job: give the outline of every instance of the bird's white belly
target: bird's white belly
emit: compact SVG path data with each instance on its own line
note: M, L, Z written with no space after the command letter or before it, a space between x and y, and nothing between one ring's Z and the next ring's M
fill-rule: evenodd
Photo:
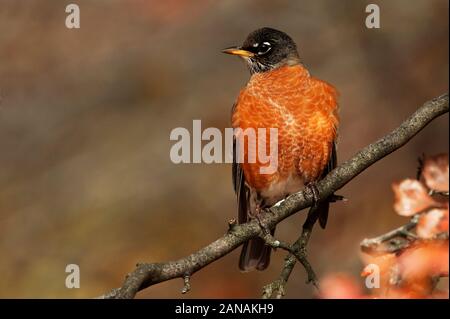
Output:
M270 186L260 192L260 195L264 200L265 205L271 206L293 193L300 191L304 186L304 182L301 177L296 174L292 174L287 178L270 184Z

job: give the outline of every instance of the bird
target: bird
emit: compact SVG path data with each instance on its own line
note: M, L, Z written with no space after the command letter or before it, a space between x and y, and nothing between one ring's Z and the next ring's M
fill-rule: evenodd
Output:
M231 123L234 130L240 128L241 132L247 129L270 128L277 129L277 145L278 151L276 169L270 173L262 174L260 169L263 164L259 158L255 161L239 161L236 154L244 154L244 159L248 159L254 150L249 150L249 142L237 143L239 134L235 134L233 142L233 160L232 173L234 189L237 197L238 217L238 224L243 224L254 218L258 218L263 210L274 205L288 196L307 187L318 190L313 186L337 165L336 144L339 121L338 92L334 86L324 81L312 76L300 58L296 44L290 36L283 32L269 27L263 27L250 33L241 46L236 46L225 49L221 52L242 58L250 71L250 77L247 84L241 89L232 109ZM271 248L262 238L257 237L246 241L243 245L239 260L240 271L265 270L270 262ZM316 202L317 214L320 226L324 229L327 223L330 198ZM267 136L260 134L255 139L265 141L268 148ZM270 229L272 236L276 229Z

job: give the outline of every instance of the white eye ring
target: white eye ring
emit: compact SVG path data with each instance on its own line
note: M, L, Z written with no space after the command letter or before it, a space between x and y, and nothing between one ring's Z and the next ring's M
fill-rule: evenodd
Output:
M266 45L270 47L271 45L271 43L269 42L263 42L264 45Z

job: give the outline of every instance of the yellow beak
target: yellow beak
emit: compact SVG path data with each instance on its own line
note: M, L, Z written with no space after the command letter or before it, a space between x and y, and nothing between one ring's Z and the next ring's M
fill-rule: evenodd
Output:
M236 55L244 57L253 57L255 54L249 51L241 49L242 48L232 47L230 48L229 48L222 50L222 52L227 54Z

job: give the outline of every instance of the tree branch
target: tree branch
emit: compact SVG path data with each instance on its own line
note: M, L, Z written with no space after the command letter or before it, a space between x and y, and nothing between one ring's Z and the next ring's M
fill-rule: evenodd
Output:
M251 238L264 235L260 223L268 230L295 213L313 204L313 195L309 187L305 189L288 197L280 203L270 208L267 213L262 214L259 221L253 220L247 223L238 225L231 224L226 234L200 250L182 259L163 263L146 263L138 264L135 270L127 275L122 287L115 289L99 298L134 298L137 292L158 283L176 278L184 278L184 292L189 285L189 279L194 273L229 253ZM333 170L322 180L316 184L320 199L326 198L341 188L367 168L379 160L391 153L405 144L431 121L441 115L448 112L449 108L448 93L427 102L397 128L389 134L361 150L353 157Z
M397 228L382 235L369 239L364 239L360 244L361 250L366 253L373 255L381 255L387 253L394 253L402 250L410 245L410 240L415 240L417 236L410 232L417 226L419 220L420 214L416 214L418 215L414 215L408 223ZM387 242L386 246L383 245Z
M448 232L443 232L436 235L431 238L420 238L415 234L411 232L417 226L421 214L415 214L408 223L386 233L376 237L368 239L365 239L359 244L362 251L373 256L383 255L389 253L398 253L418 243L422 243L440 241L444 242L448 240L449 236Z
M298 239L292 244L290 252L285 258L284 265L278 279L264 286L262 297L264 299L274 298L279 299L285 295L285 289L290 276L298 259L300 261L307 274L307 284L312 282L315 287L319 290L317 277L307 258L307 252L306 247L308 243L314 226L318 217L316 210L318 206L313 206L308 213L308 216L303 226L302 232ZM330 202L346 201L347 199L339 195L334 194L327 198Z
M278 299L284 295L285 291L285 287L297 259L302 264L307 273L308 278L307 283L312 283L318 289L319 289L317 277L307 258L306 246L311 233L310 229L304 229L299 239L292 245L276 239L268 232L262 237L268 245L274 248L280 248L285 250L289 253L286 259L285 265L279 279L264 287L263 290L263 299L267 299L273 296ZM291 258L295 259L292 261L288 260Z
M308 219L304 226L301 234L294 244L287 249L289 252L285 259L284 265L278 279L270 283L263 287L263 291L262 298L265 299L273 298L280 299L285 295L285 287L294 268L297 260L300 261L307 274L307 279L306 283L312 283L318 290L319 288L317 277L307 258L307 254L306 247L309 241L315 221L306 226Z

